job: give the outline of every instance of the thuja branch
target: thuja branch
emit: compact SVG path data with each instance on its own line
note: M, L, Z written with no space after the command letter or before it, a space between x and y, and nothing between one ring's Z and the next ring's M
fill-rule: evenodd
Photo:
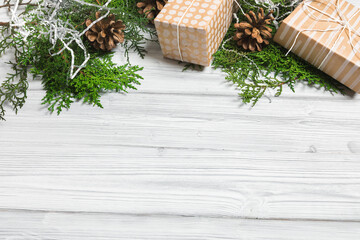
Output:
M285 86L294 91L296 82L304 82L311 86L320 87L333 93L341 92L339 84L330 77L303 60L291 53L286 57L287 50L271 40L269 45L260 52L255 53L249 52L244 53L242 49L237 46L235 42L231 40L236 31L233 24L226 35L224 44L225 48L221 48L215 55L213 65L216 68L221 68L227 75L226 79L234 84L238 87L240 96L244 103L250 103L255 104L265 93L268 88L276 91L275 96L280 96ZM245 12L254 11L263 6L259 5L258 1L252 0L238 0ZM293 4L285 4L291 0L287 0L279 4L279 12L285 16L291 12ZM245 16L238 12L239 21L246 20ZM275 26L271 25L273 32L276 31Z
M74 101L81 101L95 106L102 107L100 100L102 93L108 91L125 92L129 89L135 89L142 77L136 73L143 69L129 64L118 66L111 61L111 53L102 53L91 47L90 43L78 36L88 27L83 24L86 19L95 17L95 12L99 10L99 3L103 5L103 0L85 0L88 4L80 0L62 0L62 5L58 4L60 0L43 0L37 5L19 0L6 0L6 5L1 5L0 8L7 7L12 10L15 5L37 6L36 11L32 11L33 7L26 7L25 12L19 13L10 12L16 16L14 22L0 22L0 56L8 49L13 49L15 62L11 63L15 72L10 74L8 78L0 84L0 119L4 119L6 105L10 105L16 113L25 103L28 82L27 73L31 73L41 81L46 93L42 103L47 105L49 110L59 113L64 109L68 109ZM103 10L109 10L123 21L127 27L125 33L125 42L123 46L127 52L131 49L136 49L142 57L146 50L141 46L147 39L143 33L154 33L147 26L147 20L138 14L136 7L136 0L130 0L128 5L124 4L123 0L113 0L114 4L108 7L104 7ZM72 65L75 70L82 68L74 78L70 78ZM18 20L20 15L24 16L25 22ZM82 62L90 57L86 65L82 66ZM57 54L56 49L65 49ZM57 34L52 34L55 30Z

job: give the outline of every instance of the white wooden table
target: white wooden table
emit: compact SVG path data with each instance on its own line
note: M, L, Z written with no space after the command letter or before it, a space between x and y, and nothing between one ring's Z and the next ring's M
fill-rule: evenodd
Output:
M254 109L242 105L233 86L225 82L223 73L208 68L201 72L195 71L182 72L182 66L175 61L163 59L158 45L147 45L149 53L144 61L132 54L132 63L146 67L142 74L145 78L138 90L125 94L105 94L102 99L105 110L75 103L70 110L58 116L49 114L44 106L40 105L44 93L39 82L31 82L27 103L17 116L8 111L7 122L0 122L0 239L53 240L174 239L206 239L317 240L360 239L360 96L336 96L299 84L295 94L287 90L281 98L273 98L271 105L265 97ZM1 80L9 69L1 65ZM120 52L115 57L119 63L124 61Z

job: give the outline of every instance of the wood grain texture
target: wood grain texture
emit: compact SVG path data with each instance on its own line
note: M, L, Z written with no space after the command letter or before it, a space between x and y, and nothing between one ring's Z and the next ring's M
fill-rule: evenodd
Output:
M312 222L302 221L298 222L286 221L242 220L217 218L184 217L162 216L139 216L127 215L76 213L24 212L20 211L4 212L0 215L0 221L7 225L0 225L0 239L17 240L23 239L30 240L43 240L48 239L55 240L86 240L141 239L168 240L220 240L251 239L284 240L306 240L310 239L323 240L337 240L352 239L356 236L360 236L360 223L326 222Z
M148 44L148 56L143 60L132 54L132 62L145 67L142 75L146 77L138 91L131 91L127 94L104 94L103 99L104 110L77 103L59 116L49 114L40 103L44 93L38 81L31 81L27 104L16 116L9 110L6 122L0 122L0 239L268 239L358 239L360 216L360 117L360 100L358 95L333 95L299 84L295 94L287 90L281 98L262 99L255 108L242 105L233 86L226 83L221 72L208 68L203 71L182 72L183 65L163 58L157 44ZM115 56L117 63L126 62L120 50ZM0 78L4 78L9 68L1 64ZM6 55L1 60L9 59L11 55Z

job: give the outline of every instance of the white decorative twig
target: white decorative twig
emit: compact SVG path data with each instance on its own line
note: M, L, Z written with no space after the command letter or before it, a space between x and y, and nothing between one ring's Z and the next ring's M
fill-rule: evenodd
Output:
M48 50L51 56L59 55L66 50L70 52L71 56L70 78L73 79L86 65L91 55L88 53L82 40L82 36L95 24L109 15L110 9L108 6L112 0L108 0L103 6L88 3L81 0L43 0L38 3L37 8L32 12L39 20L38 24L44 27L46 29L40 33L43 35L48 36L50 42L53 46ZM62 9L72 3L77 3L80 5L84 5L98 8L98 10L108 10L105 14L91 23L84 31L80 32L67 21L64 21L58 18L59 15ZM14 0L13 8L10 8L11 19L10 24L11 27L16 26L19 33L23 36L25 41L30 34L34 34L34 28L30 27L24 28L25 22L19 17L18 8L20 0ZM75 65L76 59L73 49L69 46L73 43L77 43L75 44L83 50L84 60L80 65ZM63 46L62 48L54 53L55 45L60 42L61 42Z

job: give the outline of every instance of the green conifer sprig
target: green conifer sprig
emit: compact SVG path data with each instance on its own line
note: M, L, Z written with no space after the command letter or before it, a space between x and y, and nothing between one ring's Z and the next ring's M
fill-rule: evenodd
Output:
M138 66L133 66L128 63L118 67L112 60L112 53L101 53L92 48L84 38L85 46L91 58L75 78L71 79L69 72L72 58L70 52L64 50L61 54L50 56L55 52L64 47L61 41L57 41L53 51L49 51L52 46L46 34L49 30L32 11L34 7L30 2L22 15L26 21L26 28L32 32L25 41L22 35L14 28L10 28L8 23L0 23L0 56L10 49L14 49L14 61L8 64L12 65L13 73L9 73L7 78L0 83L0 119L4 120L6 109L10 106L16 113L24 105L27 95L29 73L42 82L45 93L42 103L47 105L50 112L55 111L59 114L63 109L69 109L73 102L79 101L96 106L102 107L100 100L102 93L108 91L125 92L129 89L136 89L136 85L139 85L142 77L137 73L143 69ZM109 7L112 13L120 18L126 24L125 41L123 46L126 57L130 50L136 52L143 58L147 50L141 45L154 37L154 29L147 27L148 21L136 11L135 0L114 0ZM68 22L80 32L85 29L85 20L90 17L95 18L96 7L86 6L69 0L63 2L58 18ZM80 65L84 60L83 50L73 42L70 46L76 56L75 65ZM91 3L98 3L97 1L85 0Z
M22 108L25 103L27 97L28 81L28 68L27 61L22 57L27 55L26 47L30 44L26 42L19 36L14 29L10 29L9 25L4 24L0 30L0 34L4 36L0 43L0 56L4 54L7 50L12 48L14 52L14 57L16 62L10 61L6 63L12 66L11 67L13 72L7 74L7 76L4 81L0 85L0 120L5 120L6 107L10 107L16 114L20 108Z
M226 79L236 85L239 91L239 95L244 103L252 103L254 106L262 96L263 97L268 89L274 89L276 98L281 95L284 87L288 87L293 91L295 91L294 85L299 82L304 82L308 85L323 89L332 93L342 93L344 88L342 85L310 64L291 53L286 57L287 50L276 43L272 42L260 52L251 53L245 51L237 46L233 40L224 42L224 49L220 48L214 55L213 67L222 69L227 74ZM244 12L255 11L264 6L257 3L253 0L238 0L243 8ZM290 6L291 0L277 0L281 3L279 6L279 14L282 15L289 13L294 9ZM225 41L233 37L235 30L232 24L225 37ZM245 21L245 18L240 11L238 14L240 21ZM273 24L272 29L276 31Z

